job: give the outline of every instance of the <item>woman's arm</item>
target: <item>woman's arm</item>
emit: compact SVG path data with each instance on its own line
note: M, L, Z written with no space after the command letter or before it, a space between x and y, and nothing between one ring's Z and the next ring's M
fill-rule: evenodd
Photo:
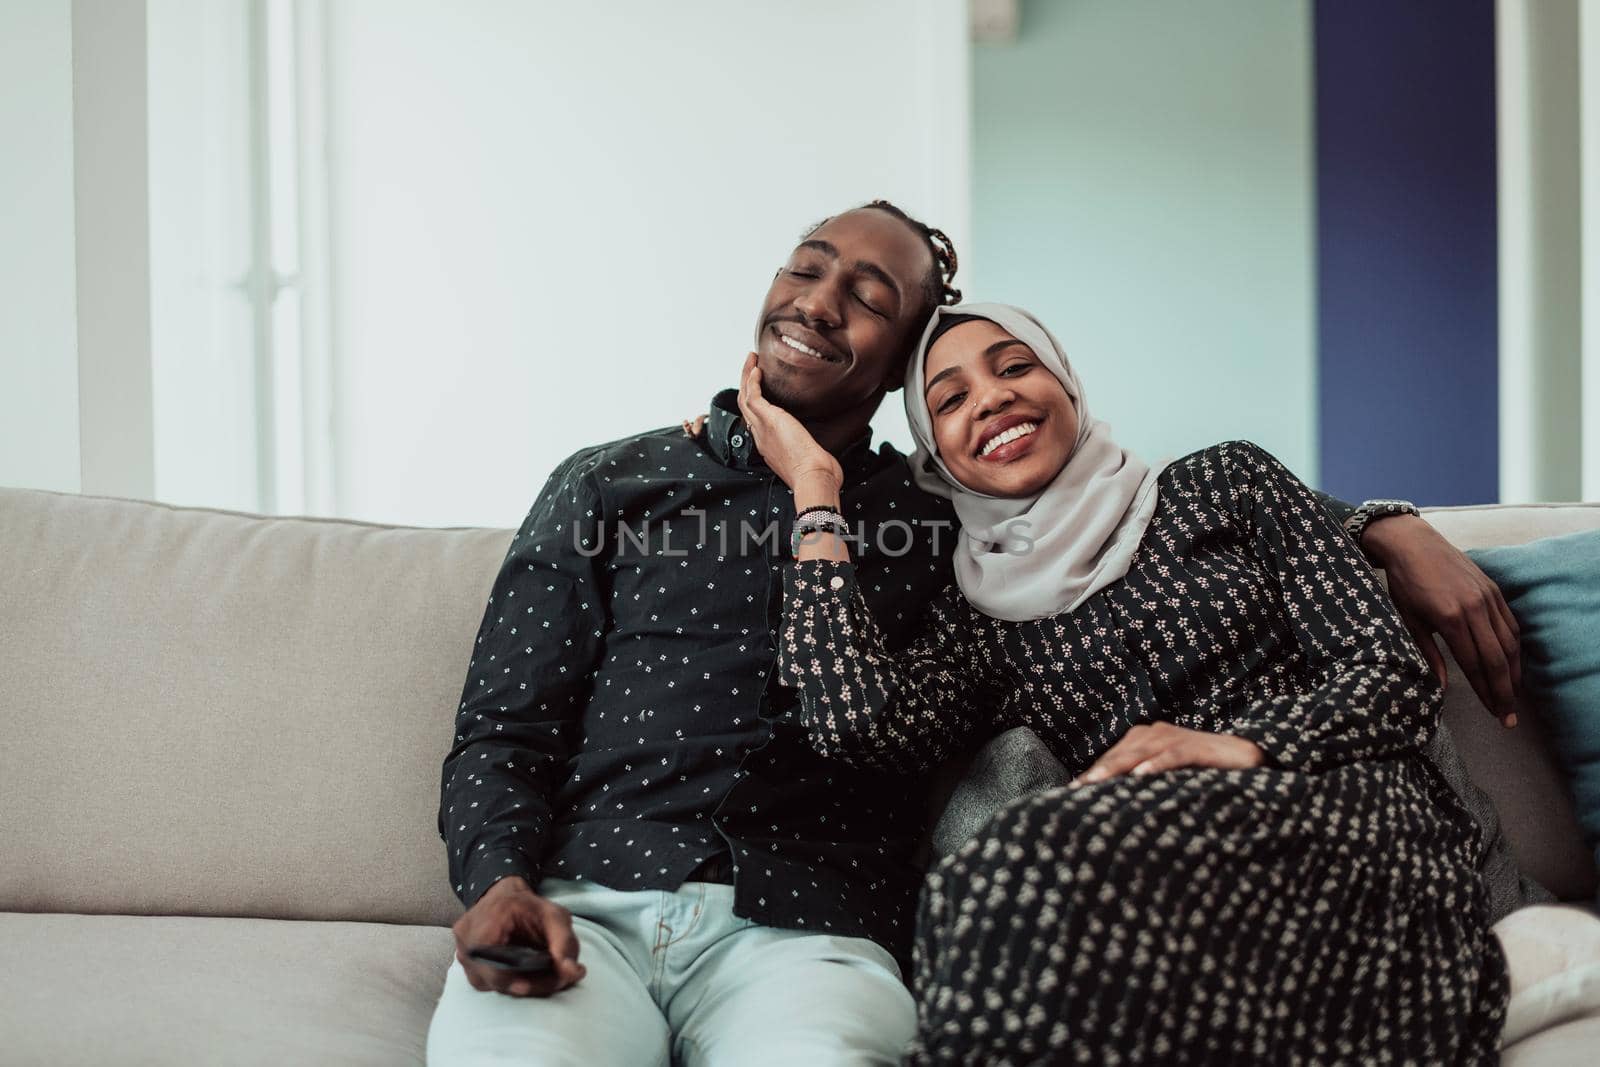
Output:
M1521 675L1520 629L1500 590L1473 561L1439 534L1426 520L1413 514L1375 518L1358 538L1360 551L1374 566L1385 570L1388 596L1442 685L1446 684L1447 664L1432 635L1442 635L1480 701L1508 726L1515 726ZM1317 502L1343 527L1357 506L1313 490Z
M971 744L985 723L994 724L1005 692L987 661L965 642L972 629L972 610L955 586L948 587L930 608L919 636L905 651L890 652L858 588L852 564L820 559L798 561L786 568L778 663L781 680L799 691L802 721L812 746L823 755L896 772L924 772Z
M1276 580L1286 615L1313 683L1301 692L1260 701L1239 713L1230 732L1255 742L1271 763L1313 771L1364 759L1377 759L1420 749L1436 727L1443 692L1363 557L1306 486L1272 456L1250 442L1230 442L1217 449L1231 513L1250 536L1260 563Z
M890 652L860 592L846 541L838 533L819 529L803 537L785 574L778 668L782 679L799 690L802 723L814 748L823 755L893 771L920 772L932 768L959 749L1001 705L988 670L964 640L973 632L973 610L952 585L932 605L920 637L904 652ZM840 512L841 466L794 416L767 401L761 393L761 375L753 352L744 364L739 399L741 413L765 462L793 490L797 514L815 508Z

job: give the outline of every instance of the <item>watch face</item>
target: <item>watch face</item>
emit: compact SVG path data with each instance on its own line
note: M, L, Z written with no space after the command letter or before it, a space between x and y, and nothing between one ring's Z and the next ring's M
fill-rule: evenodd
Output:
M1409 511L1414 510L1414 505L1408 501L1396 499L1375 499L1367 502L1367 506L1373 511Z

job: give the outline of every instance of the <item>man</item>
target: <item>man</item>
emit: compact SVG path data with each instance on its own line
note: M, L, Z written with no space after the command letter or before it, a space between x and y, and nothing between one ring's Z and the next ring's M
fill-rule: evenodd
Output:
M716 396L704 432L688 439L675 426L579 451L559 466L516 534L499 573L476 639L444 778L439 822L454 887L468 910L454 926L457 950L428 1038L434 1063L894 1063L916 1027L913 1002L901 982L921 875L911 860L924 815L919 784L864 772L817 757L789 716L793 695L773 682L776 620L795 502L754 450L730 389ZM914 489L904 458L887 444L872 452L868 422L887 392L899 387L905 364L934 305L960 298L949 286L957 261L945 237L882 201L829 218L804 238L772 281L758 320L756 347L768 399L797 415L844 467L843 509L862 535L855 547L861 587L891 643L907 641L925 604L948 582L953 529L949 506ZM1494 710L1510 716L1517 641L1497 590L1414 514L1370 521L1362 543L1388 574L1397 602L1437 663L1431 632L1440 628ZM537 977L500 970L467 955L475 945L544 944L554 958L553 971Z

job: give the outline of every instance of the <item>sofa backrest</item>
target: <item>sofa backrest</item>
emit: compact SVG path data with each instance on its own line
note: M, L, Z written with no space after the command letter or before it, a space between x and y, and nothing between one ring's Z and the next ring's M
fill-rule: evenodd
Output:
M262 517L103 498L0 488L0 910L215 915L447 924L459 914L436 827L440 774L478 623L513 530L415 529L328 520Z
M38 491L0 489L0 911L221 915L448 924L459 914L436 825L441 768L478 623L512 530L403 528L336 520L270 517ZM1445 709L1473 777L1494 796L1524 868L1565 898L1583 897L1594 883L1569 801L1533 723L1505 733L1488 718L1457 674ZM1600 525L1600 506L1435 510L1428 518L1464 545L1517 542Z

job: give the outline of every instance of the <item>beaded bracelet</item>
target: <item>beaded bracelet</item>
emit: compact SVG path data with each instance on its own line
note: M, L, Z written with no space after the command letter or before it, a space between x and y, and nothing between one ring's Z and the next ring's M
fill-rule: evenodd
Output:
M814 513L824 513L832 515L838 515L840 514L836 509L829 505L817 505L808 507L800 511L795 518L797 522Z
M849 529L847 521L839 512L828 509L809 509L796 521L791 538L791 553L797 553L804 538L809 534L819 532L830 532L842 538L847 534Z

